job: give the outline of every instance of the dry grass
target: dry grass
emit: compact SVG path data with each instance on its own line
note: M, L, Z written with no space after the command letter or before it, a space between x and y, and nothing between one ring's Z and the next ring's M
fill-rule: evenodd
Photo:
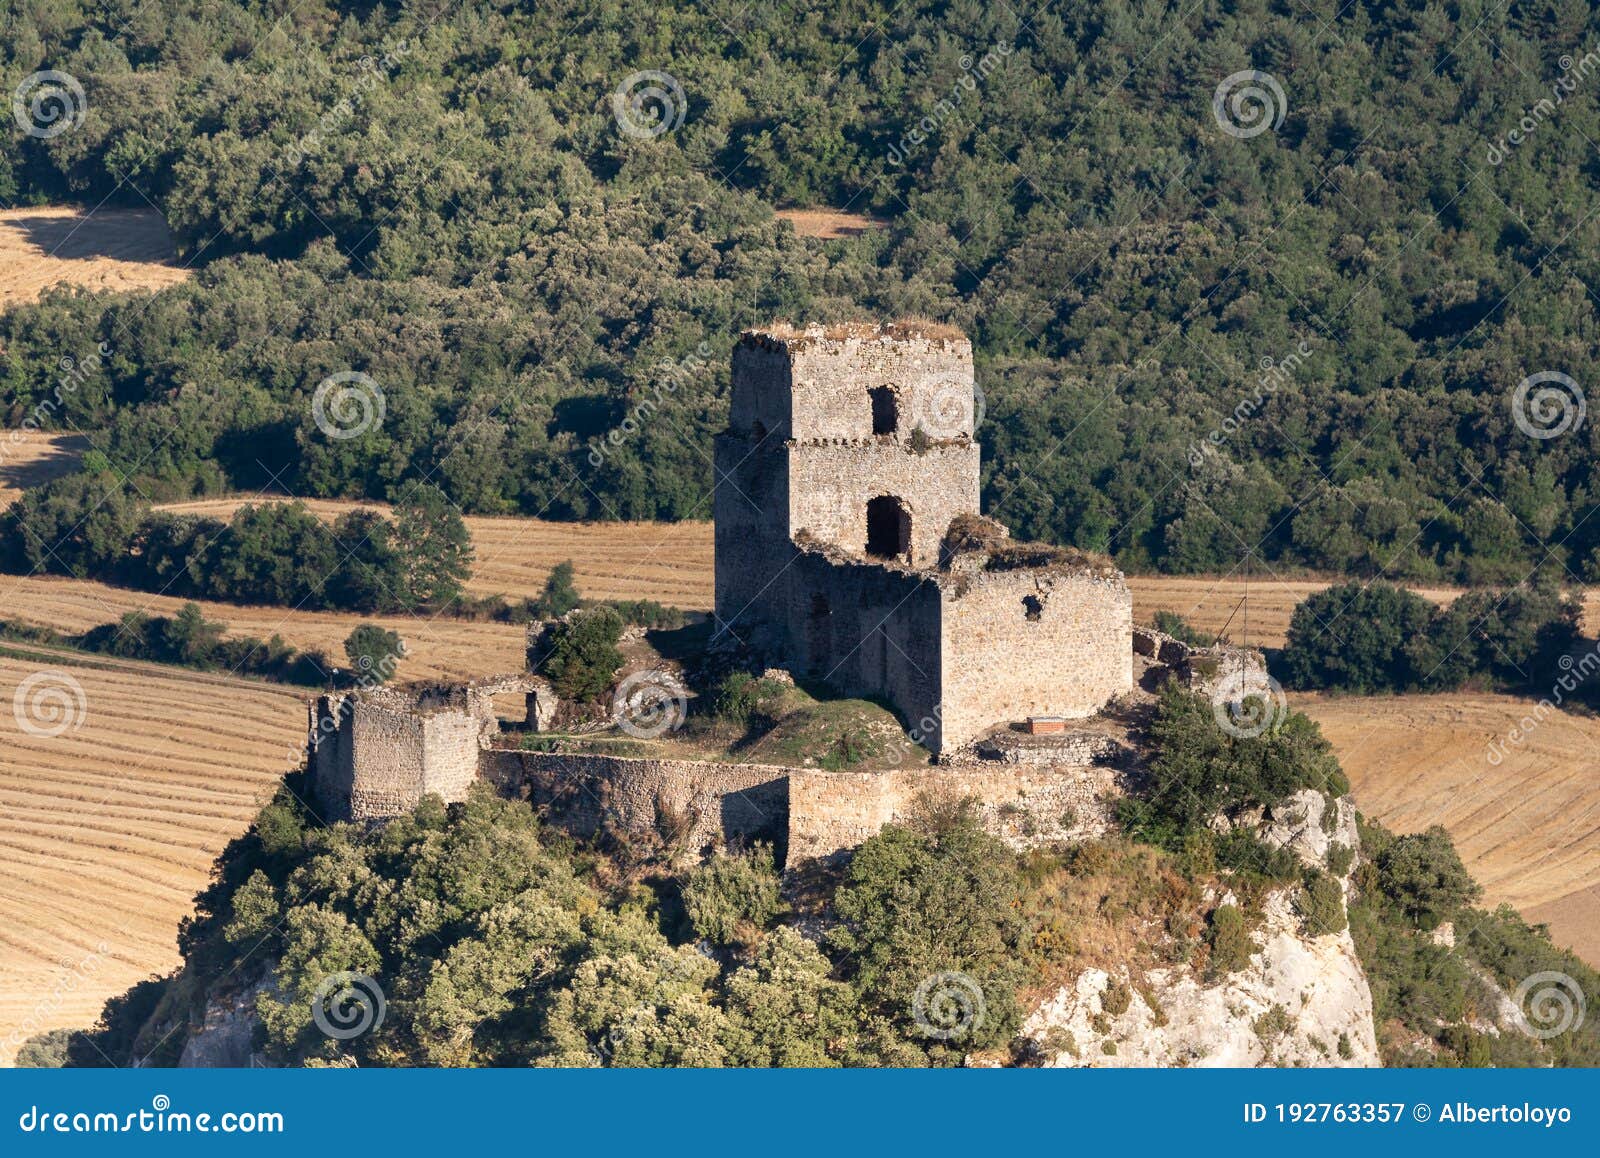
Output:
M87 439L80 435L13 429L0 432L0 510L20 497L22 490L41 485L76 469L79 458L88 445Z
M783 209L775 211L777 219L789 221L799 236L830 240L857 236L887 227L886 220L858 214L825 209Z
M41 669L65 672L82 688L82 726L54 737L25 733L11 710L0 711L0 858L6 884L0 891L0 1063L9 1063L23 1037L49 1028L92 1025L106 998L178 963L176 931L224 844L243 831L287 767L305 732L305 710L296 691L142 664L96 660L93 667L48 649L8 647L0 657L0 684L9 692Z
M1600 797L1593 789L1600 776L1600 720L1553 713L1518 746L1505 743L1510 730L1535 707L1532 700L1489 694L1380 697L1297 697L1294 704L1320 723L1350 777L1358 807L1393 830L1410 833L1440 823L1451 832L1470 870L1485 887L1488 904L1510 903L1532 919L1550 922L1555 939L1600 966ZM1499 767L1488 763L1489 745L1498 740L1507 752Z
M174 264L174 245L161 215L153 210L96 209L91 215L71 206L0 210L0 309L36 299L50 286L64 283L96 290L158 289L187 278L189 271Z

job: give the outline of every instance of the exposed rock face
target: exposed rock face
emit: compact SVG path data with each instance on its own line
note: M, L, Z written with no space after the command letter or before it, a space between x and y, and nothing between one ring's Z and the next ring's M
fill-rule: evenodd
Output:
M1154 969L1134 977L1123 967L1115 977L1102 969L1088 969L1039 1008L1023 1026L1023 1035L1036 1043L1047 1066L1078 1067L1189 1066L1222 1067L1289 1066L1380 1066L1374 1028L1371 995L1348 931L1317 937L1304 935L1286 893L1276 893L1267 900L1265 925L1253 935L1259 947L1247 968L1207 985L1186 968Z
M1308 788L1291 795L1269 809L1248 811L1232 823L1236 826L1254 828L1262 841L1269 846L1286 848L1296 854L1305 864L1326 869L1328 852L1336 844L1355 851L1359 846L1355 807L1347 797L1331 801L1320 791Z
M214 989L207 1002L203 1023L198 1027L190 1028L179 1062L180 1068L245 1068L259 1063L252 1047L254 1032L258 1023L255 1012L255 1001L265 982L232 993L225 998L216 997Z

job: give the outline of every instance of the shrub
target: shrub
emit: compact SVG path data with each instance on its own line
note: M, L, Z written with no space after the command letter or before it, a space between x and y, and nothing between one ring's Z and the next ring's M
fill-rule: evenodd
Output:
M1155 629L1193 647L1209 647L1216 643L1216 636L1198 630L1191 626L1183 616L1169 610L1162 609L1154 612L1153 623Z
M1296 896L1295 907L1304 929L1312 937L1342 932L1347 926L1342 886L1337 879L1319 871L1308 872L1303 889Z
M1236 904L1220 905L1212 914L1207 939L1210 950L1207 967L1212 977L1223 976L1245 968L1255 950L1244 915Z
M1466 870L1447 831L1436 824L1424 832L1397 837L1376 856L1380 891L1418 927L1431 930L1463 906L1475 900L1482 890Z
M579 702L594 700L611 686L624 660L617 646L624 626L621 617L611 608L599 607L574 612L566 622L555 625L551 636L549 652L540 663L540 668L561 696Z
M538 618L560 618L579 606L581 598L574 581L575 566L572 560L565 560L555 565L547 577L541 592L533 604L533 611Z
M757 846L737 855L717 856L691 872L683 888L684 903L697 935L717 945L748 944L784 911L772 849L768 846Z
M1211 703L1171 683L1163 691L1149 734L1157 753L1150 764L1152 787L1145 801L1126 801L1119 811L1124 823L1145 839L1177 850L1185 833L1204 826L1218 813L1229 814L1249 805L1269 806L1297 791L1310 787L1341 797L1349 788L1332 750L1313 721L1293 711L1276 727L1256 736L1234 736L1217 724Z
M405 653L405 645L397 633L374 624L365 623L356 627L344 641L344 650L353 671L365 676L369 675L379 683L385 683L393 677L396 665Z

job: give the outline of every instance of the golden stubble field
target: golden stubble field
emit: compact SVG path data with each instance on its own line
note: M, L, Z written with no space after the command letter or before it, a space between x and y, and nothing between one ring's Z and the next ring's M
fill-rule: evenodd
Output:
M206 676L156 665L82 659L28 646L7 644L0 654L0 683L6 702L0 716L0 1063L8 1063L25 1036L51 1028L92 1025L106 998L177 964L178 921L192 911L192 897L207 883L211 862L229 840L241 834L286 770L306 731L306 711L295 689Z
M162 216L153 209L96 209L91 212L71 207L34 207L0 210L0 309L36 299L52 285L68 284L89 289L120 291L163 288L189 277L189 271L174 263L174 245Z

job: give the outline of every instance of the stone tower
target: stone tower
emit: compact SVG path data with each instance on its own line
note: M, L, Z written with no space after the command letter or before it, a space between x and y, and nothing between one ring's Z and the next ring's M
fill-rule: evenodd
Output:
M1013 543L1004 527L979 515L979 454L971 345L962 335L937 325L854 325L749 331L735 347L729 429L716 440L714 505L717 633L732 636L757 654L848 695L881 697L896 705L911 736L937 753L966 744L995 727L1037 716L1087 716L1132 685L1131 600L1123 577L1108 560L1057 547Z
M831 548L849 557L920 569L937 566L942 539L956 515L979 510L979 448L974 440L975 392L971 343L945 326L856 325L796 329L778 328L744 333L734 352L729 430L717 439L715 516L717 616L734 631L791 558L795 541Z

